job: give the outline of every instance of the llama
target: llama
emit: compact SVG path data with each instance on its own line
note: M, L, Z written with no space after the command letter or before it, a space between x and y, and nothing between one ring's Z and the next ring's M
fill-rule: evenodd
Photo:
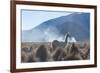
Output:
M47 61L47 59L48 55L47 50L44 45L39 45L41 46L37 49L36 56L39 60L41 62Z
M30 48L24 47L26 48L22 48L21 51L21 62L34 62L38 61L36 57L35 56L36 51L31 47Z
M62 48L66 48L64 47L69 43L76 43L76 41L74 37L71 37L70 33L68 32L65 36L65 41L63 42L59 42L58 40L54 40L52 43L52 47L54 48L58 47Z
M89 44L85 42L86 43L82 43L82 46L79 46L80 49L79 50L81 55L83 59L90 59L90 51Z

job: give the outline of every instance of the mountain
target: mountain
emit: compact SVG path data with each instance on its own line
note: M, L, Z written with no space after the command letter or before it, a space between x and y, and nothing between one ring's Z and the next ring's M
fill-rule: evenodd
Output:
M58 40L62 41L60 40L64 40L64 38L66 34L66 33L70 32L71 36L74 36L75 37L77 41L84 40L89 40L90 38L90 14L88 13L72 13L72 14L64 16L59 17L54 19L49 20L42 23L34 28L30 30L24 31L22 31L22 42L32 42L45 41L43 42L47 41L47 42L49 41Z

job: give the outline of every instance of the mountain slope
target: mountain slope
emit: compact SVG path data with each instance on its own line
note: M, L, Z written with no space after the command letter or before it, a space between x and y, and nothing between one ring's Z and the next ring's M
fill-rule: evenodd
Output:
M60 40L64 40L64 37L67 32L71 32L69 33L76 38L76 40L80 41L81 40L89 40L90 34L90 17L89 13L83 13L77 14L79 13L75 13L65 16L63 16L53 19L46 21L42 23L36 27L30 30L26 31L22 31L22 42L27 42L32 41L30 42L34 41L32 42L37 41L35 42L40 41L45 41Z

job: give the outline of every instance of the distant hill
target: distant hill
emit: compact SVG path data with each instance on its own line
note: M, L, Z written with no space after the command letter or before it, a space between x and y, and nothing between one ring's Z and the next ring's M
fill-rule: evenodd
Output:
M72 14L64 16L59 17L54 19L49 20L42 23L34 28L30 30L24 31L22 31L22 42L37 42L42 41L46 42L54 40L64 40L65 34L68 32L70 32L71 36L73 36L77 39L76 40L80 41L81 40L89 40L90 38L90 14L88 13L79 13L81 14L77 13L72 13Z

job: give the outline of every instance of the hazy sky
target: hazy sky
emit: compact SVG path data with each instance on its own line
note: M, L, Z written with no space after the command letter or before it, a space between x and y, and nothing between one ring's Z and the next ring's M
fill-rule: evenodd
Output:
M61 12L57 11L59 12L55 11L56 12L52 11L41 11L37 10L39 11L35 10L23 10L21 11L22 15L21 13L22 17L22 30L29 30L44 22L48 20L62 16L63 16L71 14L71 12Z

